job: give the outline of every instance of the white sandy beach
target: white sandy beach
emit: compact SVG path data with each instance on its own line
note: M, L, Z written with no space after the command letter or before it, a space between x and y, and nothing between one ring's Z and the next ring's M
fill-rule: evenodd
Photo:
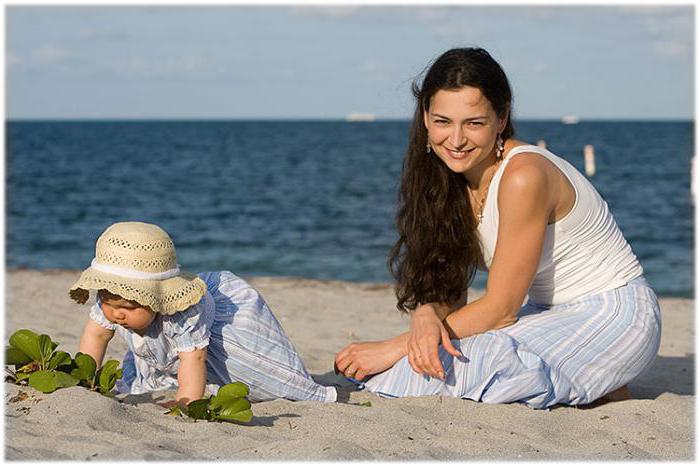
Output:
M550 410L533 410L523 405L490 405L467 400L437 397L384 399L370 393L353 391L347 382L332 373L334 354L352 340L383 339L405 330L408 321L396 309L391 286L278 278L256 278L249 281L261 291L294 343L309 370L321 384L343 384L338 403L295 402L279 400L254 404L252 425L198 422L164 415L165 410L153 403L154 396L109 398L79 387L58 390L49 395L5 382L5 458L9 460L403 460L556 460L690 460L694 458L694 303L690 299L661 299L663 330L660 352L654 367L629 387L634 399L587 408L562 407ZM77 279L78 271L11 270L6 274L5 341L14 330L25 328L50 335L64 351L75 354L88 307L75 304L67 295L67 288ZM126 349L124 343L115 338L106 357L120 359ZM371 401L369 408L359 404Z

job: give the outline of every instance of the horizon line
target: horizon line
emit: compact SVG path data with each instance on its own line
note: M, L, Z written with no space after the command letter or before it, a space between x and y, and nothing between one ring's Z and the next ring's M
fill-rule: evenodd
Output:
M239 117L102 117L98 118L92 117L53 117L9 118L5 117L5 123L40 122L344 122L358 124L363 124L381 122L411 122L411 117L379 117L365 121L361 120L357 121L349 120L345 117L253 117L249 118ZM691 117L579 117L577 123L594 122L619 122L623 121L632 122L694 122L696 117ZM523 117L512 119L516 122L520 121L533 122L555 122L562 123L563 117Z

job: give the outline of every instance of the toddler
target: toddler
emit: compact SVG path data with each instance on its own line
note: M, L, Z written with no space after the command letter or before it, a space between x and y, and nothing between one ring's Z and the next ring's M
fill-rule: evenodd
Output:
M129 349L123 361L123 375L116 387L120 393L138 394L158 390L177 389L176 400L170 403L184 405L203 396L206 388L215 393L219 386L236 381L245 382L250 388L249 400L256 401L283 398L298 400L336 401L336 388L320 386L310 377L292 344L260 294L242 279L227 271L189 274L179 268L174 245L168 234L158 226L139 222L123 222L111 225L97 240L95 257L90 266L70 289L70 296L81 304L87 301L90 290L97 290L96 304L91 308L79 345L79 351L91 355L100 367L108 344L116 332L125 339Z

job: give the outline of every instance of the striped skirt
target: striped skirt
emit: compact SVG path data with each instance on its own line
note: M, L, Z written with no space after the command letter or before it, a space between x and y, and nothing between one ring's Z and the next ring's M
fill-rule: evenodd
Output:
M490 403L522 402L533 408L545 408L558 404L587 404L630 382L653 363L659 347L661 322L659 305L655 294L642 276L616 289L584 297L566 304L547 306L529 303L520 310L517 322L509 327L451 341L463 356L458 358L439 348L439 355L445 371L445 381L415 373L405 356L391 368L360 384L361 388L389 397L441 395L465 398Z

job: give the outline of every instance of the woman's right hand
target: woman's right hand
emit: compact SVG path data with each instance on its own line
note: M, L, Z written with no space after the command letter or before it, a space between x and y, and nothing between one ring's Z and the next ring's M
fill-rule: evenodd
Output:
M408 352L408 361L416 373L432 376L444 380L445 376L438 352L438 347L441 343L444 349L450 354L456 357L463 356L452 344L448 332L431 304L425 304L416 309L411 315L411 323L407 346Z
M393 366L400 359L406 355L405 343L401 342L406 340L401 336L387 340L351 343L338 353L335 358L335 366L336 372L345 376L353 378L359 381L363 380L365 377L382 372Z

